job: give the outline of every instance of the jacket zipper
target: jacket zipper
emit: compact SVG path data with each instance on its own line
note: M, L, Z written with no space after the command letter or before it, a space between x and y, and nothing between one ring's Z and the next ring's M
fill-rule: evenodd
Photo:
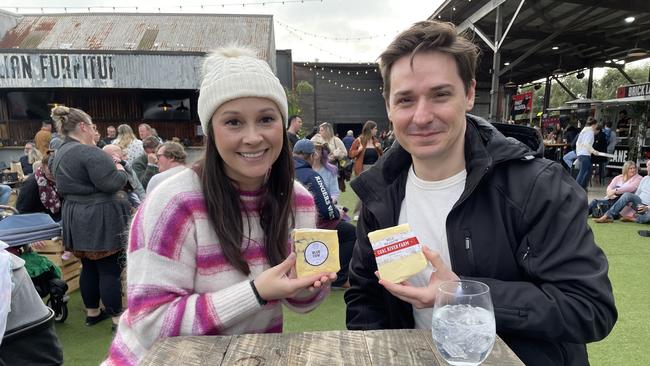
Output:
M470 274L474 274L475 270L475 261L471 240L471 235L469 231L465 229L464 234L464 243L466 254L468 258L470 265Z
M528 259L529 254L531 249L529 245L528 247L527 245L526 250L522 256L522 264L526 272L526 276L530 274L530 264L529 266L530 261Z

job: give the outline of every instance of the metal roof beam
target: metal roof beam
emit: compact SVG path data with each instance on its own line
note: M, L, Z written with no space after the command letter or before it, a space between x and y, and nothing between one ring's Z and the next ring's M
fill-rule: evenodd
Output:
M493 52L497 52L497 47L482 31L473 24L470 24L470 29L482 39L490 48Z
M517 18L518 15L525 1L526 0L521 0L519 5L511 19L509 24L505 31L496 45L495 49L500 49L501 45L502 45L505 38L506 38L511 27Z
M578 19L585 19L587 15L596 9L596 7L590 7L577 14L569 21L562 27L540 42L539 41L536 45L529 49L521 56L514 61L510 63L511 64L500 71L499 76L501 76L518 64L543 47L549 42L557 37L567 30L571 30L580 26L584 23L582 22L574 22ZM588 22L590 20L588 18L584 21Z
M614 65L611 66L615 68L632 84L636 84L636 83L624 70L622 66L614 64Z
M560 85L562 89L574 99L577 99L577 96L562 83L557 76L553 76L553 79Z
M470 25L475 23L483 18L488 14L494 10L500 5L506 2L506 0L491 0L483 6L470 16L457 27L457 32L460 33L471 27Z
M595 6L616 10L627 11L633 12L637 14L643 12L650 12L650 2L646 0L628 0L624 1L616 0L564 0L565 2L570 3L582 5Z

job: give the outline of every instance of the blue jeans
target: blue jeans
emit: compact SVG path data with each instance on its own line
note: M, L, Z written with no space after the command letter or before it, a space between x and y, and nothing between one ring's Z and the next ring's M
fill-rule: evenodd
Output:
M579 155L578 159L580 166L578 175L576 179L577 183L586 190L587 190L588 183L590 178L592 168L591 159L591 155Z
M629 192L625 192L619 199L606 213L607 217L612 218L620 214L621 211L630 203L631 203L632 208L636 211L638 205L645 204L641 201L640 197L635 194ZM639 223L646 223L650 222L650 211L640 215L635 219Z
M0 205L7 205L9 201L10 196L12 192L12 188L6 185L0 184Z
M570 171L574 170L573 169L573 164L577 157L575 150L571 151L570 151L564 155L562 159Z

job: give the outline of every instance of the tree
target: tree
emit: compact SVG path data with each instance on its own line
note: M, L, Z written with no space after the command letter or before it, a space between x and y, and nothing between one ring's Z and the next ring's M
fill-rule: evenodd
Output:
M605 75L594 83L594 99L603 100L616 98L617 87L631 84L616 68L611 68L606 71ZM648 73L647 67L638 67L634 68L628 68L624 71L637 83L642 83L647 81Z
M309 82L302 80L297 83L293 90L285 89L287 97L288 103L288 112L289 116L294 115L298 115L302 114L302 109L300 105L300 97L305 93L314 93L314 88Z

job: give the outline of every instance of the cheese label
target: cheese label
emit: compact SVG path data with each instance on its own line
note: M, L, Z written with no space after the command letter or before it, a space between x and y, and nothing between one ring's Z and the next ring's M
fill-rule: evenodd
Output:
M329 252L327 245L319 241L316 241L309 243L305 249L305 261L309 264L313 266L318 266L322 264L327 260Z
M397 226L379 230L368 233L368 237L371 242L380 277L394 283L398 283L403 281L414 275L426 267L427 263L422 251L422 246L408 224L403 224Z
M296 274L298 278L310 275L331 272L337 272L340 270L339 255L339 247L337 230L308 229L297 229L292 232L292 237L294 246L294 250L297 256L296 261Z

